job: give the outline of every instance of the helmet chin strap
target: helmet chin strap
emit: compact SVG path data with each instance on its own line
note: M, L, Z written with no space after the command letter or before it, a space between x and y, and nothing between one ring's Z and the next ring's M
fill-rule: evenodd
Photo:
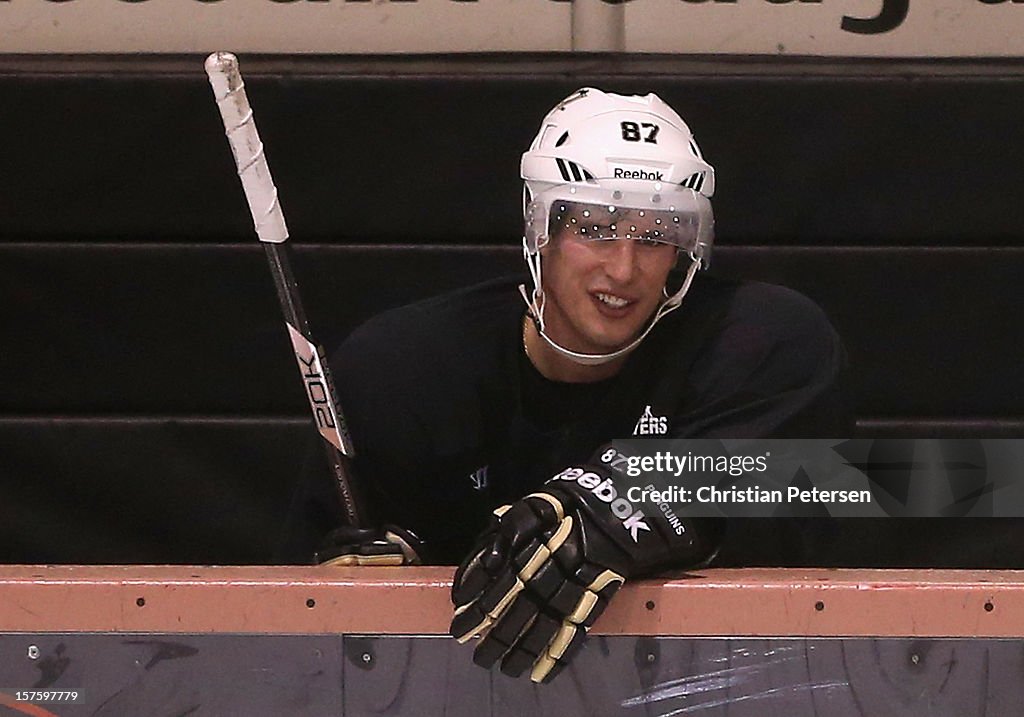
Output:
M691 264L680 288L671 296L666 295L666 299L661 303L645 330L635 339L625 346L613 352L602 354L591 354L576 352L562 346L546 333L544 317L544 298L541 281L540 255L539 251L532 254L527 250L526 259L535 288L530 295L523 284L519 284L519 290L527 306L528 313L532 318L540 336L553 350L571 360L582 365L593 366L601 365L627 354L635 349L645 338L661 318L679 307L688 291L694 277L702 262L700 258L690 253Z

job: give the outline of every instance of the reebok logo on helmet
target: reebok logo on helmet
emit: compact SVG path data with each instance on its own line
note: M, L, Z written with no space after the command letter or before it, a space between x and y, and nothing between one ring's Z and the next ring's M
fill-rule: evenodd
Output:
M651 529L644 520L645 516L641 510L635 510L632 504L624 497L620 497L611 479L581 468L568 468L554 476L551 480L561 480L575 482L583 488L589 491L598 499L608 505L613 515L620 520L623 526L630 534L634 542L638 542L639 530L650 531Z
M648 171L642 169L632 170L616 167L613 171L613 177L617 179L636 179L654 181L659 181L663 180L663 172Z

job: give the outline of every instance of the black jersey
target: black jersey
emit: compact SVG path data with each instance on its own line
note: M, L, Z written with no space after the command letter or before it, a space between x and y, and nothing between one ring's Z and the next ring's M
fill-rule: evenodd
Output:
M840 392L840 376L845 360L842 344L822 311L814 303L792 290L762 283L732 282L703 275L696 277L682 306L662 319L611 380L571 385L544 379L525 356L522 341L523 304L515 278L495 280L386 312L359 327L332 356L333 376L356 449L355 469L376 519L409 528L425 540L429 562L459 563L496 506L521 498L569 462L586 460L600 444L622 437L827 437L844 435L848 427ZM316 541L341 519L327 472L308 475L293 509L287 559L312 554Z

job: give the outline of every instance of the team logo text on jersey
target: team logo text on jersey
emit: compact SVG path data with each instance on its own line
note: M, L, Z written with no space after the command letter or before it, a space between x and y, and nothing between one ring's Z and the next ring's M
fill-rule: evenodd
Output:
M488 466L485 465L470 474L470 479L473 485L474 490L480 491L486 488L488 484Z
M577 483L583 488L588 490L598 499L608 505L613 515L620 520L623 526L629 533L634 542L638 542L639 531L650 531L651 529L644 520L645 516L641 510L635 509L632 504L624 497L620 496L611 478L601 476L597 473L576 467L571 467L554 476L551 480L563 480Z
M668 420L666 416L654 416L650 405L648 405L634 427L633 436L658 435L665 435L668 431Z

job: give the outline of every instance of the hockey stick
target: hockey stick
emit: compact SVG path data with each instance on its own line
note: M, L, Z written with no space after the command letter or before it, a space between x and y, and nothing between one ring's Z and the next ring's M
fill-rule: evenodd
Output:
M324 351L312 341L297 284L291 270L287 230L275 187L258 133L235 56L227 52L215 52L206 59L205 66L221 116L259 239L265 250L311 410L324 445L346 517L350 525L361 528L369 527L368 520L357 490L351 469L351 458L354 453L343 415L335 399L335 391L327 367Z

